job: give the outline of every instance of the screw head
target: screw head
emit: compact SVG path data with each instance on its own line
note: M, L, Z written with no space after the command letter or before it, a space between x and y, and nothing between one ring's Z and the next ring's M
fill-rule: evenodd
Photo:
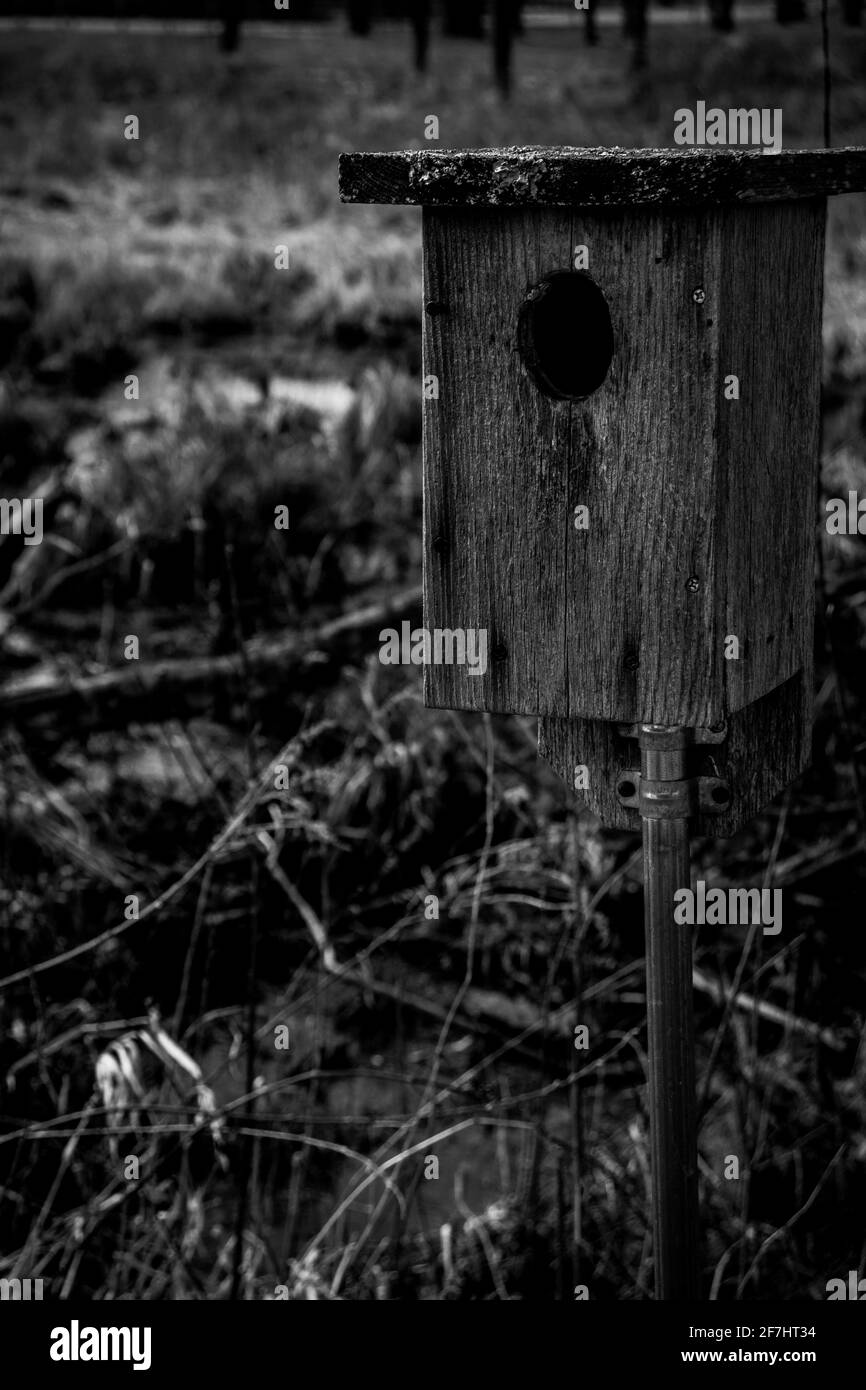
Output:
M697 287L693 290L692 295L693 301L698 304L704 304L706 297L706 293L703 287Z
M686 581L686 588L688 592L694 593L698 592L700 585L699 577L693 576Z
M624 666L627 671L636 671L639 665L639 659L637 655L633 653L626 655L624 662Z
M425 305L425 310L428 315L432 317L441 315L447 313L447 305L440 300L430 300Z

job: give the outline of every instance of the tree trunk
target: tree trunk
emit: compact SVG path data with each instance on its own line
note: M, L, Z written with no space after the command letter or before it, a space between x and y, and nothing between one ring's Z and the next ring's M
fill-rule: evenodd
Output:
M588 46L594 46L598 44L599 40L598 27L596 23L596 7L591 0L589 6L583 11L584 19L584 37L585 41Z
M733 15L734 0L710 0L710 13L711 25L714 30L721 32L731 32L735 27Z
M350 30L353 35L360 36L368 36L372 28L372 0L348 0L347 10Z
M494 74L497 87L503 97L508 99L511 88L511 63L513 40L515 28L515 0L493 0L492 27L494 62Z
M222 9L222 25L219 43L220 50L225 53L234 53L239 49L241 28L243 16L243 5L237 0L225 0Z
M776 0L775 16L778 23L784 24L803 21L806 17L806 10L804 0Z
M483 15L483 0L444 0L443 9L443 31L448 37L484 38Z
M416 0L411 15L413 34L414 65L416 72L423 73L427 71L430 33L431 6L431 0Z
M646 44L647 28L647 0L624 0L624 33L627 38L632 38L633 44L631 66L632 71L639 71L645 68L647 64Z

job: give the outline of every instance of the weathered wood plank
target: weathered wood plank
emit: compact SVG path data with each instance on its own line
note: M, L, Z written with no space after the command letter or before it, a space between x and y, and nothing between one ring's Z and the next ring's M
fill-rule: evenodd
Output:
M718 282L703 307L711 315L718 315L717 540L716 584L720 603L718 640L737 635L741 648L740 660L723 660L727 710L738 710L807 665L812 653L814 621L815 503L819 458L822 293L825 223L824 202L720 210ZM724 382L729 373L738 377L740 400L725 400Z
M427 627L486 628L490 663L484 676L469 675L464 667L425 667L425 701L431 705L520 712L561 711L567 685L563 605L566 562L570 411L540 394L525 373L515 351L518 315L528 285L547 270L571 264L572 215L552 210L494 215L466 211L455 216L424 210L424 296L427 306L442 306L444 312L424 314L424 374L438 376L440 399L424 401L424 614Z
M866 149L858 147L829 150L787 150L769 154L756 149L621 149L535 146L468 150L410 150L381 153L363 152L341 154L339 163L340 195L345 202L464 207L570 207L705 206L805 199L831 194L866 190Z
M691 774L721 777L729 783L733 799L721 814L696 818L693 828L696 835L723 837L733 835L803 771L811 754L813 683L811 656L806 669L760 700L728 717L726 740L722 744L695 746ZM574 788L574 771L579 765L588 768L589 789L574 792L607 826L640 832L641 823L638 811L620 805L615 788L621 774L641 767L637 743L620 736L616 724L591 720L543 718L539 720L539 752L570 787Z

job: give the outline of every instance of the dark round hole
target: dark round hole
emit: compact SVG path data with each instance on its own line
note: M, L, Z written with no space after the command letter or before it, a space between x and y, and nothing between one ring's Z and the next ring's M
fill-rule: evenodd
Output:
M721 785L714 787L711 794L713 802L719 805L724 805L728 803L730 799L730 792L728 788Z
M599 286L585 272L559 271L550 274L530 290L521 308L518 323L518 349L532 379L544 394L559 399L585 399L603 383L609 369L614 349L612 325L606 300Z
M632 798L636 793L636 788L634 782L627 780L619 782L618 789L619 795L624 798Z

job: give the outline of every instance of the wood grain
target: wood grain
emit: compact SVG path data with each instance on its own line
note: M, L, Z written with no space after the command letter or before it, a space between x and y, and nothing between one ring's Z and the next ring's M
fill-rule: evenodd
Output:
M339 162L340 197L345 202L464 207L601 207L676 206L692 207L799 199L866 189L866 148L852 147L833 150L787 150L769 154L755 149L622 149L532 146L496 149L434 150L342 153Z
M439 379L439 399L424 401L424 606L428 628L487 628L490 665L482 677L456 665L425 668L425 700L432 706L671 725L714 726L807 666L811 643L814 491L817 449L823 203L688 212L572 213L560 210L424 210L424 373ZM603 291L611 312L615 353L605 382L583 402L551 399L536 387L517 352L517 321L528 290L552 271L570 268L575 244L589 246L589 273ZM740 400L724 400L726 374L740 375ZM725 638L740 640L741 660L725 660ZM575 530L574 508L589 510L589 530Z
M812 655L814 621L815 505L819 460L820 396L822 359L821 324L825 225L825 204L819 202L721 210L717 302L704 305L719 316L719 389L717 395L717 589L724 613L725 634L741 636L741 660L723 660L727 710L738 710L807 665ZM724 378L731 372L739 377L740 401L724 400Z

